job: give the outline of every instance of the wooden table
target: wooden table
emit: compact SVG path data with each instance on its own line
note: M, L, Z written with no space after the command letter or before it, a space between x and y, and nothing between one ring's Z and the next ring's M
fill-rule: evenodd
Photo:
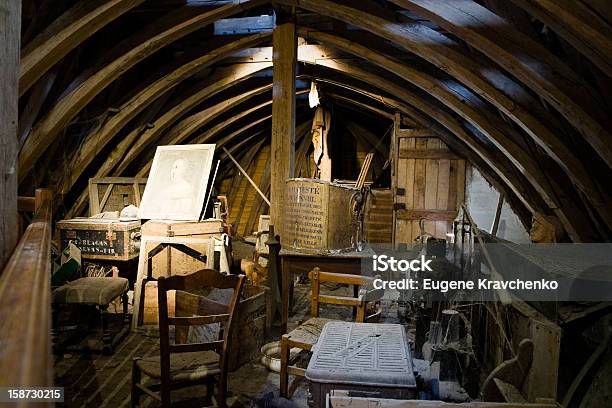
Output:
M372 256L376 254L370 249L365 249L360 252L354 251L335 254L324 255L318 254L308 254L285 249L281 249L279 253L280 260L282 297L281 330L282 333L286 333L289 314L289 307L291 292L292 277L295 274L307 273L315 267L319 267L322 271L340 273L360 275L362 262L371 262Z

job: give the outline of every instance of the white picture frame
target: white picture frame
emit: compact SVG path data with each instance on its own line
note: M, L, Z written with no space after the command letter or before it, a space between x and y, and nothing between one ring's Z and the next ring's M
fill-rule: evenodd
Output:
M198 221L203 207L215 149L215 144L195 144L188 145L158 146L153 161L138 213L139 219L175 220L180 221Z

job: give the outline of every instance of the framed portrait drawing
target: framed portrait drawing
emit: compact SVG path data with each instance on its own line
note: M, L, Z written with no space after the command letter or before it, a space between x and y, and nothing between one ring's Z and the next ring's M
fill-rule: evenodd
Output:
M154 158L139 210L138 215L140 219L165 219L169 220L198 221L202 211L215 149L215 144L201 144L193 145L158 146Z

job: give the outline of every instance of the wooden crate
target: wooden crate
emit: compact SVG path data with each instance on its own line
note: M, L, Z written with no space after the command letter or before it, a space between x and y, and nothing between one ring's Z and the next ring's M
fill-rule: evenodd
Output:
M209 239L213 237L220 237L223 232L223 224L221 220L212 220L196 221L151 220L144 223L142 227L142 236L155 241L155 237L195 238L202 239ZM170 253L173 268L182 273L190 273L202 269L202 266L200 262L174 249L166 249L156 256L153 261L153 276L156 277L160 275L160 271L167 269L167 261L168 253ZM207 254L209 249L200 244L194 244L193 248ZM208 264L215 269L215 263L211 260ZM154 245L152 242L147 245Z
M230 370L234 370L251 361L259 355L261 347L265 344L271 326L272 306L268 287L262 286L247 285L244 288L242 298L237 306L235 322L236 326L233 337L230 342L231 348L229 355L229 364ZM224 305L187 292L176 292L176 316L189 316L201 314L224 313L226 309ZM177 341L184 342L188 336L185 332L177 333Z
M271 328L272 310L272 305L269 287L262 286L246 285L243 294L244 298L238 303L237 329L234 333L234 337L231 342L231 351L229 359L229 365L231 370L235 370L242 365L251 361L257 356L259 356L260 350L264 344Z
M115 177L106 177L104 178L93 178L89 179L89 202L90 216L109 211L120 211L125 207L131 204L139 207L147 180L147 178Z
M134 310L132 322L133 330L140 324L145 323L145 312L151 315L157 315L157 300L156 285L142 288L142 283L147 277L150 266L152 278L157 278L161 276L186 275L205 268L212 269L214 265L214 244L211 239L195 237L160 237L142 236L139 257L137 278L134 287ZM206 261L195 259L175 248L166 248L149 259L149 253L160 244L168 244L183 245L196 251L206 256ZM151 323L155 321L150 319L147 323ZM141 312L141 301L143 308ZM170 252L170 259L167 258Z
M338 250L352 250L356 245L357 225L353 218L350 206L352 196L358 191L354 188L319 180L303 179L291 179L286 181L286 206L283 216L283 233L281 237L283 246L299 252L312 253L327 253Z
M71 240L81 251L82 259L127 261L138 257L140 245L140 234L141 225L140 221L124 221L105 219L77 218L57 222L57 227L59 231L59 245L61 249L66 248Z

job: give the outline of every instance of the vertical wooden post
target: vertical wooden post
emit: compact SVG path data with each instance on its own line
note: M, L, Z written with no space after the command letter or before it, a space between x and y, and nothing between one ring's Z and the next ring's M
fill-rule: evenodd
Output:
M270 224L269 229L268 239L265 243L269 249L268 268L269 272L268 281L268 285L270 289L270 294L272 302L272 310L271 314L274 315L278 310L281 317L281 321L284 311L284 304L285 294L281 294L280 291L282 287L282 275L280 258L279 254L281 246L280 243L280 237L275 234L275 226ZM282 332L280 333L286 333L286 326Z
M271 206L270 211L271 219L270 223L275 226L282 239L283 235L282 217L285 198L285 180L294 176L295 146L295 85L297 54L297 41L296 28L292 18L280 10L277 14L277 24L273 33L273 96L271 150Z
M492 224L490 232L491 235L496 236L497 234L498 229L501 216L502 209L504 201L504 194L500 193L496 210L493 223Z
M18 240L17 195L17 146L18 92L20 62L21 2L16 0L10 0L3 3L0 12L0 149L0 271L9 258Z

